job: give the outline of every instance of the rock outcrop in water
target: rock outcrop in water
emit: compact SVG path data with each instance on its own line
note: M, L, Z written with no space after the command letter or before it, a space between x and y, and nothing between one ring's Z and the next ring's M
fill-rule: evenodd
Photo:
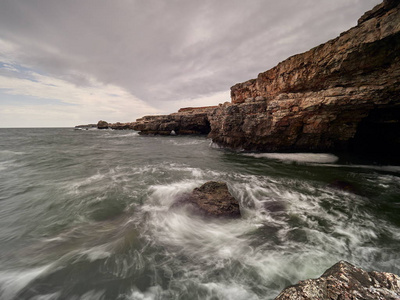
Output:
M327 151L346 150L399 153L400 149L400 1L396 0L386 0L359 18L358 25L343 33L338 37L308 51L291 57L269 70L259 74L257 78L234 85L231 89L231 102L211 107L185 108L176 113L160 116L145 116L135 122L113 127L117 129L134 129L143 134L208 134L215 143L229 148L268 152L279 151Z
M192 193L186 194L179 198L172 208L183 207L189 208L189 210L196 214L209 217L228 218L238 218L241 216L238 202L230 193L226 184L227 183L222 182L208 181L200 187L194 189Z
M208 134L211 130L208 118L209 113L214 110L215 107L182 108L176 113L165 115L146 116L137 120L133 128L135 130L140 131L140 134L145 135L153 134L164 135L169 135L172 133L181 135L196 134Z
M367 272L344 261L341 261L336 264L326 271L322 276L317 279L312 279L301 281L297 284L284 289L275 300L322 300L326 299L339 300L363 300L400 299L400 277L394 274L381 272Z
M181 134L204 133L210 131L209 135L215 143L229 148L260 151L329 151L345 149L400 152L400 7L398 0L387 0L362 16L359 20L357 26L343 33L338 37L308 51L291 57L252 80L234 85L231 89L232 102L215 107L188 110L165 116L148 116L138 120L133 128L144 134L169 134L172 130Z

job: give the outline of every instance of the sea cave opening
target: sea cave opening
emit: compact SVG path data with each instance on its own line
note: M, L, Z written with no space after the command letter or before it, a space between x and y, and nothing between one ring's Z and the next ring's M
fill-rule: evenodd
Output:
M353 152L375 155L380 155L384 154L398 156L400 152L400 107L389 107L391 108L375 109L370 112L368 116L359 123L355 137L350 142L350 150Z

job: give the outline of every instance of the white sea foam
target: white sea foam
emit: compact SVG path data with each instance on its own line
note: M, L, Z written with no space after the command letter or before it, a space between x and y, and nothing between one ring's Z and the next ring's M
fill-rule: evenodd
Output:
M150 287L147 291L143 292L137 289L132 290L131 294L127 296L129 298L127 299L136 300L150 300L161 299L162 289L160 286L152 286L154 287Z
M17 294L19 292L25 287L32 281L36 278L42 275L51 268L51 265L46 265L41 267L25 270L8 270L0 272L0 299L13 299Z
M106 135L104 135L104 138L110 139L119 138L134 137L138 137L140 136L138 132L134 131L135 132L123 133L125 134L116 133L112 132L114 133L107 132L109 133Z
M174 139L170 139L172 140L167 140L167 144L168 143L178 146L198 145L207 142L206 140L197 140L199 139L193 140L188 140Z
M259 300L260 298L247 288L241 285L235 284L227 284L221 283L212 282L206 283L201 285L209 290L208 294L206 299L220 299L241 300Z
M107 245L100 245L102 246L98 246L88 249L87 249L80 251L80 255L82 255L86 257L91 261L94 261L99 259L103 259L108 257L111 255L111 251L110 253L107 248L108 248Z
M324 153L246 153L243 155L259 158L265 158L277 160L304 163L319 163L323 164L336 162L338 159L338 157L332 154Z
M38 295L31 298L31 300L55 300L59 299L59 298L61 294L61 292L56 292L54 293L42 295Z
M190 180L184 180L186 181L177 182L167 185L154 185L149 188L150 193L149 199L149 203L152 205L156 204L157 208L163 207L164 209L169 207L176 199L180 195L186 192L189 192L203 182L195 180L188 181Z
M189 214L182 210L168 210L169 207L181 192L189 191L203 182L199 181L185 181L170 185L152 186L146 209L148 216L144 234L153 243L164 246L173 261L176 256L183 255L192 261L191 269L186 269L185 265L181 266L187 278L207 278L216 269L232 268L232 261L240 262L241 267L256 274L264 282L282 282L280 278L288 278L294 282L301 278L317 277L325 269L340 259L349 258L350 252L354 263L365 264L381 252L379 247L372 246L378 237L373 217L353 208L363 199L355 195L348 195L349 199L344 202L342 193L318 188L303 181L294 183L290 180L270 179L266 176L240 175L231 174L235 181L229 184L230 190L240 202L243 215L242 219L227 221L207 221ZM206 286L212 295L225 299L249 299L259 299L244 287L248 285L239 277L232 277L232 289L220 282L211 283ZM260 236L262 242L253 244L257 239L252 233L265 227L270 228L272 236ZM386 223L383 230L396 231L394 227ZM326 200L334 207L328 209L321 204ZM285 286L274 287L277 292ZM202 282L197 282L199 286L205 287ZM231 272L241 272L240 269Z

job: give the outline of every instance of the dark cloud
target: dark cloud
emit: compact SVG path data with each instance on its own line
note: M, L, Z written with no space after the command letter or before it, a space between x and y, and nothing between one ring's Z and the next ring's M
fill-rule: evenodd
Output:
M151 0L124 0L108 1L104 0L66 1L40 0L2 0L0 4L0 38L17 46L15 56L20 63L79 85L90 84L89 76L104 83L123 87L134 95L154 105L161 101L190 99L226 90L234 84L254 77L291 55L305 51L336 36L342 31L356 24L357 18L380 1L374 0L284 0L280 1L260 0L208 0L204 1L172 0L167 1Z

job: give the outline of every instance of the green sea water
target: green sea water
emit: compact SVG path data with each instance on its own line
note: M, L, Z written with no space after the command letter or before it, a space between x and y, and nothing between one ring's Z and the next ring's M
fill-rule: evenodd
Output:
M365 158L340 154L253 154L229 151L215 147L206 137L143 137L132 131L88 130L63 129L0 129L0 299L223 299L274 299L283 288L300 280L317 277L340 259L370 270L400 273L400 166L396 157ZM233 220L207 220L170 207L178 197L209 180L226 181L231 193L240 203L242 218Z

